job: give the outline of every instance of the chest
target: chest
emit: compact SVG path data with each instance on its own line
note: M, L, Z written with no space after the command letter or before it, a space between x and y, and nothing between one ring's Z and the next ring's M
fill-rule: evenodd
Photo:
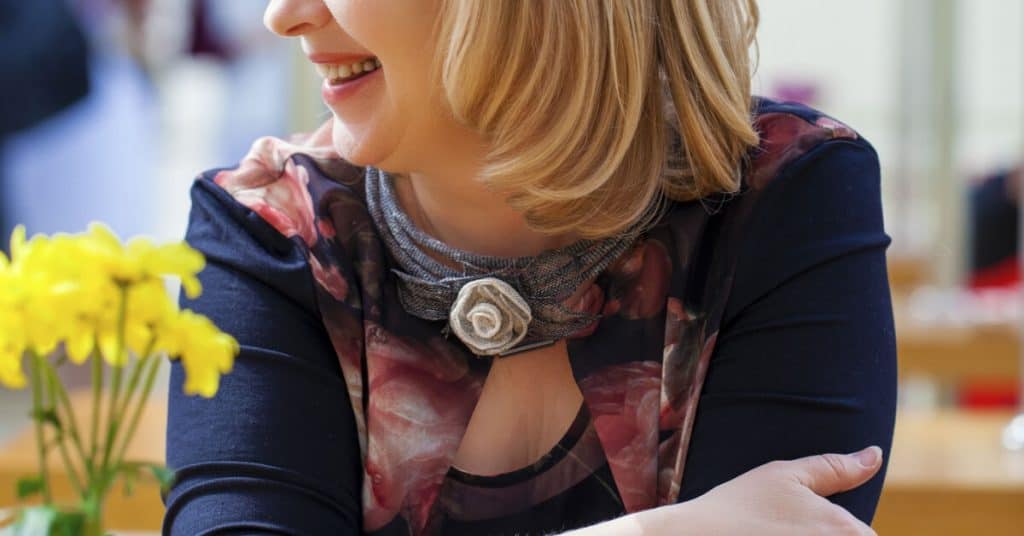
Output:
M358 350L338 354L360 422L361 446L364 450L364 521L370 532L401 516L414 527L424 528L443 516L494 517L525 511L592 481L629 512L655 506L676 492L659 484L679 480L681 466L676 456L685 441L683 422L696 406L697 362L705 358L704 314L687 308L670 288L673 263L667 243L651 239L638 247L602 281L601 320L594 330L546 348L488 361L471 355L455 340L445 337L439 326L407 315L390 287L367 287L362 293L364 340L335 346Z
M533 464L554 448L570 428L583 402L583 396L572 374L565 342L563 341L554 346L495 360L491 366L482 388L481 393L453 459L453 465L463 472L487 476L510 472Z

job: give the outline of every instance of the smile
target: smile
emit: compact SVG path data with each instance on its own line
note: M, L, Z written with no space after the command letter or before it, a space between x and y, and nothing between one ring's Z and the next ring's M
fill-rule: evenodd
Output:
M374 57L355 62L342 64L315 63L315 68L320 75L332 85L340 84L354 80L378 69L381 65L380 61Z

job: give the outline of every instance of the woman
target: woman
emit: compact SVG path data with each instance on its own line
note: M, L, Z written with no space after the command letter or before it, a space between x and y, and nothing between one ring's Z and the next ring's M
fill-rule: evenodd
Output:
M758 18L755 4L744 0L493 0L273 0L264 20L279 35L297 38L324 78L323 97L334 117L310 137L289 142L263 138L237 168L207 172L195 183L188 241L208 255L203 298L190 304L241 340L243 352L213 401L180 396L181 369L172 371L167 457L179 480L167 498L166 533L411 534L543 534L578 529L580 534L864 534L880 493L882 452L876 447L850 455L811 456L890 445L894 412L895 354L885 266L877 155L854 130L812 109L751 98L748 53Z

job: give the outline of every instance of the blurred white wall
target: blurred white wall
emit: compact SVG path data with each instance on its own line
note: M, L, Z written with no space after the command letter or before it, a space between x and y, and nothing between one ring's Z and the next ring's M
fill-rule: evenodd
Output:
M959 69L958 89L962 99L959 161L964 172L988 172L993 165L1007 165L1024 158L1024 46L1024 0L960 0L957 11L960 32L957 62Z
M830 0L759 0L763 22L759 33L760 63L754 90L771 97L782 85L803 84L819 89L812 104L853 126L874 144L882 161L887 227L894 239L893 252L928 255L938 250L948 251L958 239L951 227L939 224L956 213L954 227L963 227L957 201L972 178L1024 159L1024 13L1022 0L861 0L853 3ZM952 69L951 108L942 107L947 100L938 81L945 65ZM948 9L952 18L951 31L941 28L941 9ZM946 56L941 45L951 41L951 54ZM958 245L954 256L964 256ZM936 117L952 110L950 117ZM945 146L954 147L947 156Z
M755 92L771 96L786 81L803 81L819 88L818 97L813 104L830 114L852 125L873 143L882 155L889 153L894 136L892 117L898 105L899 77L900 2L892 0L861 0L854 2L811 0L760 0L761 26L758 36L760 53L758 70L755 76Z

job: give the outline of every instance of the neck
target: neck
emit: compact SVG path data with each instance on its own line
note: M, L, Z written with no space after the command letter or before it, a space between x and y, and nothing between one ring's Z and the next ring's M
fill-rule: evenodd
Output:
M409 173L394 182L399 205L415 224L429 234L455 248L481 255L503 257L534 256L545 250L570 244L576 238L568 235L547 235L529 228L523 215L509 206L504 194L491 190L478 180L482 159L482 151L469 150L462 152L462 158L451 158L459 152L446 152L446 159L421 171Z

